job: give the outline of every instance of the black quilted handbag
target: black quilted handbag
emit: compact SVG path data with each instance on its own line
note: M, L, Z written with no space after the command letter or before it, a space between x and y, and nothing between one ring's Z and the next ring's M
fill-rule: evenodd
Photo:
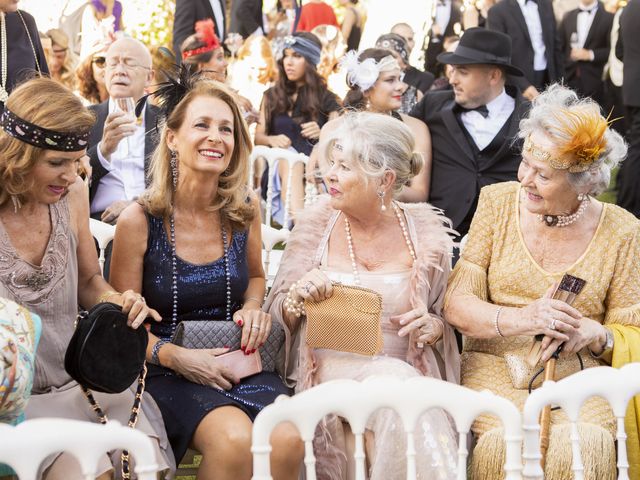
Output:
M78 316L76 329L68 345L65 357L65 368L69 375L81 385L92 390L105 393L120 393L132 385L143 369L148 339L148 334L144 326L134 330L127 325L127 315L123 313L121 307L113 303L106 302L95 305L89 312L81 312Z
M221 321L206 320L202 321L183 321L178 324L172 339L172 343L186 348L203 349L230 347L230 351L238 350L241 345L242 328L232 321ZM275 371L276 362L280 351L284 345L285 333L281 324L273 321L270 333L266 342L259 350L264 371L271 372Z

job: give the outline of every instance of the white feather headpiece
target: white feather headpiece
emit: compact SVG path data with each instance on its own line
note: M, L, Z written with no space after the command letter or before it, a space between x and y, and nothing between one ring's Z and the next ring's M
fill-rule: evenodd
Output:
M390 55L383 58L377 63L374 58L368 58L360 62L358 59L359 54L356 50L351 50L344 55L339 63L341 71L346 71L346 77L347 81L350 86L357 85L364 92L371 88L375 83L381 71L396 68L400 68L396 59Z

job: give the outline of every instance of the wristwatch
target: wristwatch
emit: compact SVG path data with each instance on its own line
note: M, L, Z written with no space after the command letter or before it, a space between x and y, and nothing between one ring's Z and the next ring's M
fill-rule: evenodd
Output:
M166 344L167 342L163 340L160 339L153 345L151 353L151 359L149 363L156 365L161 366L161 364L159 358L159 354L160 348Z
M600 354L596 355L591 352L593 357L599 359L604 357L611 353L613 349L614 345L614 339L613 335L609 329L605 328L606 334L606 338L604 343L602 346L603 350Z

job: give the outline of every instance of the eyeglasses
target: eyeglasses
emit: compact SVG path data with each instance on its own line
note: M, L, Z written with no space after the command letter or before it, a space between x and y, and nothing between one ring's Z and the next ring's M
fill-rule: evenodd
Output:
M104 56L94 56L91 62L100 68L104 68L105 67L106 59Z
M137 68L142 68L146 70L151 70L151 68L144 66L139 63L134 59L129 57L121 58L113 57L115 58L109 58L106 62L106 67L112 69L116 68L119 64L123 65L125 70L133 70Z

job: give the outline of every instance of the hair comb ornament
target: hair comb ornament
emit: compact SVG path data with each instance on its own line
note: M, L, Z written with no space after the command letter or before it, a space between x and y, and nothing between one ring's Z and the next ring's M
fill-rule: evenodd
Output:
M146 104L148 97L152 95L156 99L161 111L159 117L167 120L175 108L180 102L195 85L199 81L206 78L201 72L196 72L194 66L182 63L180 66L176 65L173 72L162 70L167 79L165 82L157 84L154 92L144 96L138 101L135 112L137 117L139 117Z
M196 21L195 27L196 37L205 45L191 50L185 50L182 54L182 58L183 60L193 56L212 51L221 45L220 41L214 30L214 24L212 19L208 19L204 20Z
M69 152L80 151L86 148L88 143L89 131L77 133L67 132L61 132L39 126L21 118L5 107L0 118L0 125L7 134L21 141L36 147L44 149Z
M368 58L360 62L358 59L359 54L356 50L351 50L344 55L339 64L341 71L346 71L347 82L351 86L357 85L363 91L369 90L375 83L381 71L393 68L400 68L396 59L391 54L377 62L372 58Z

